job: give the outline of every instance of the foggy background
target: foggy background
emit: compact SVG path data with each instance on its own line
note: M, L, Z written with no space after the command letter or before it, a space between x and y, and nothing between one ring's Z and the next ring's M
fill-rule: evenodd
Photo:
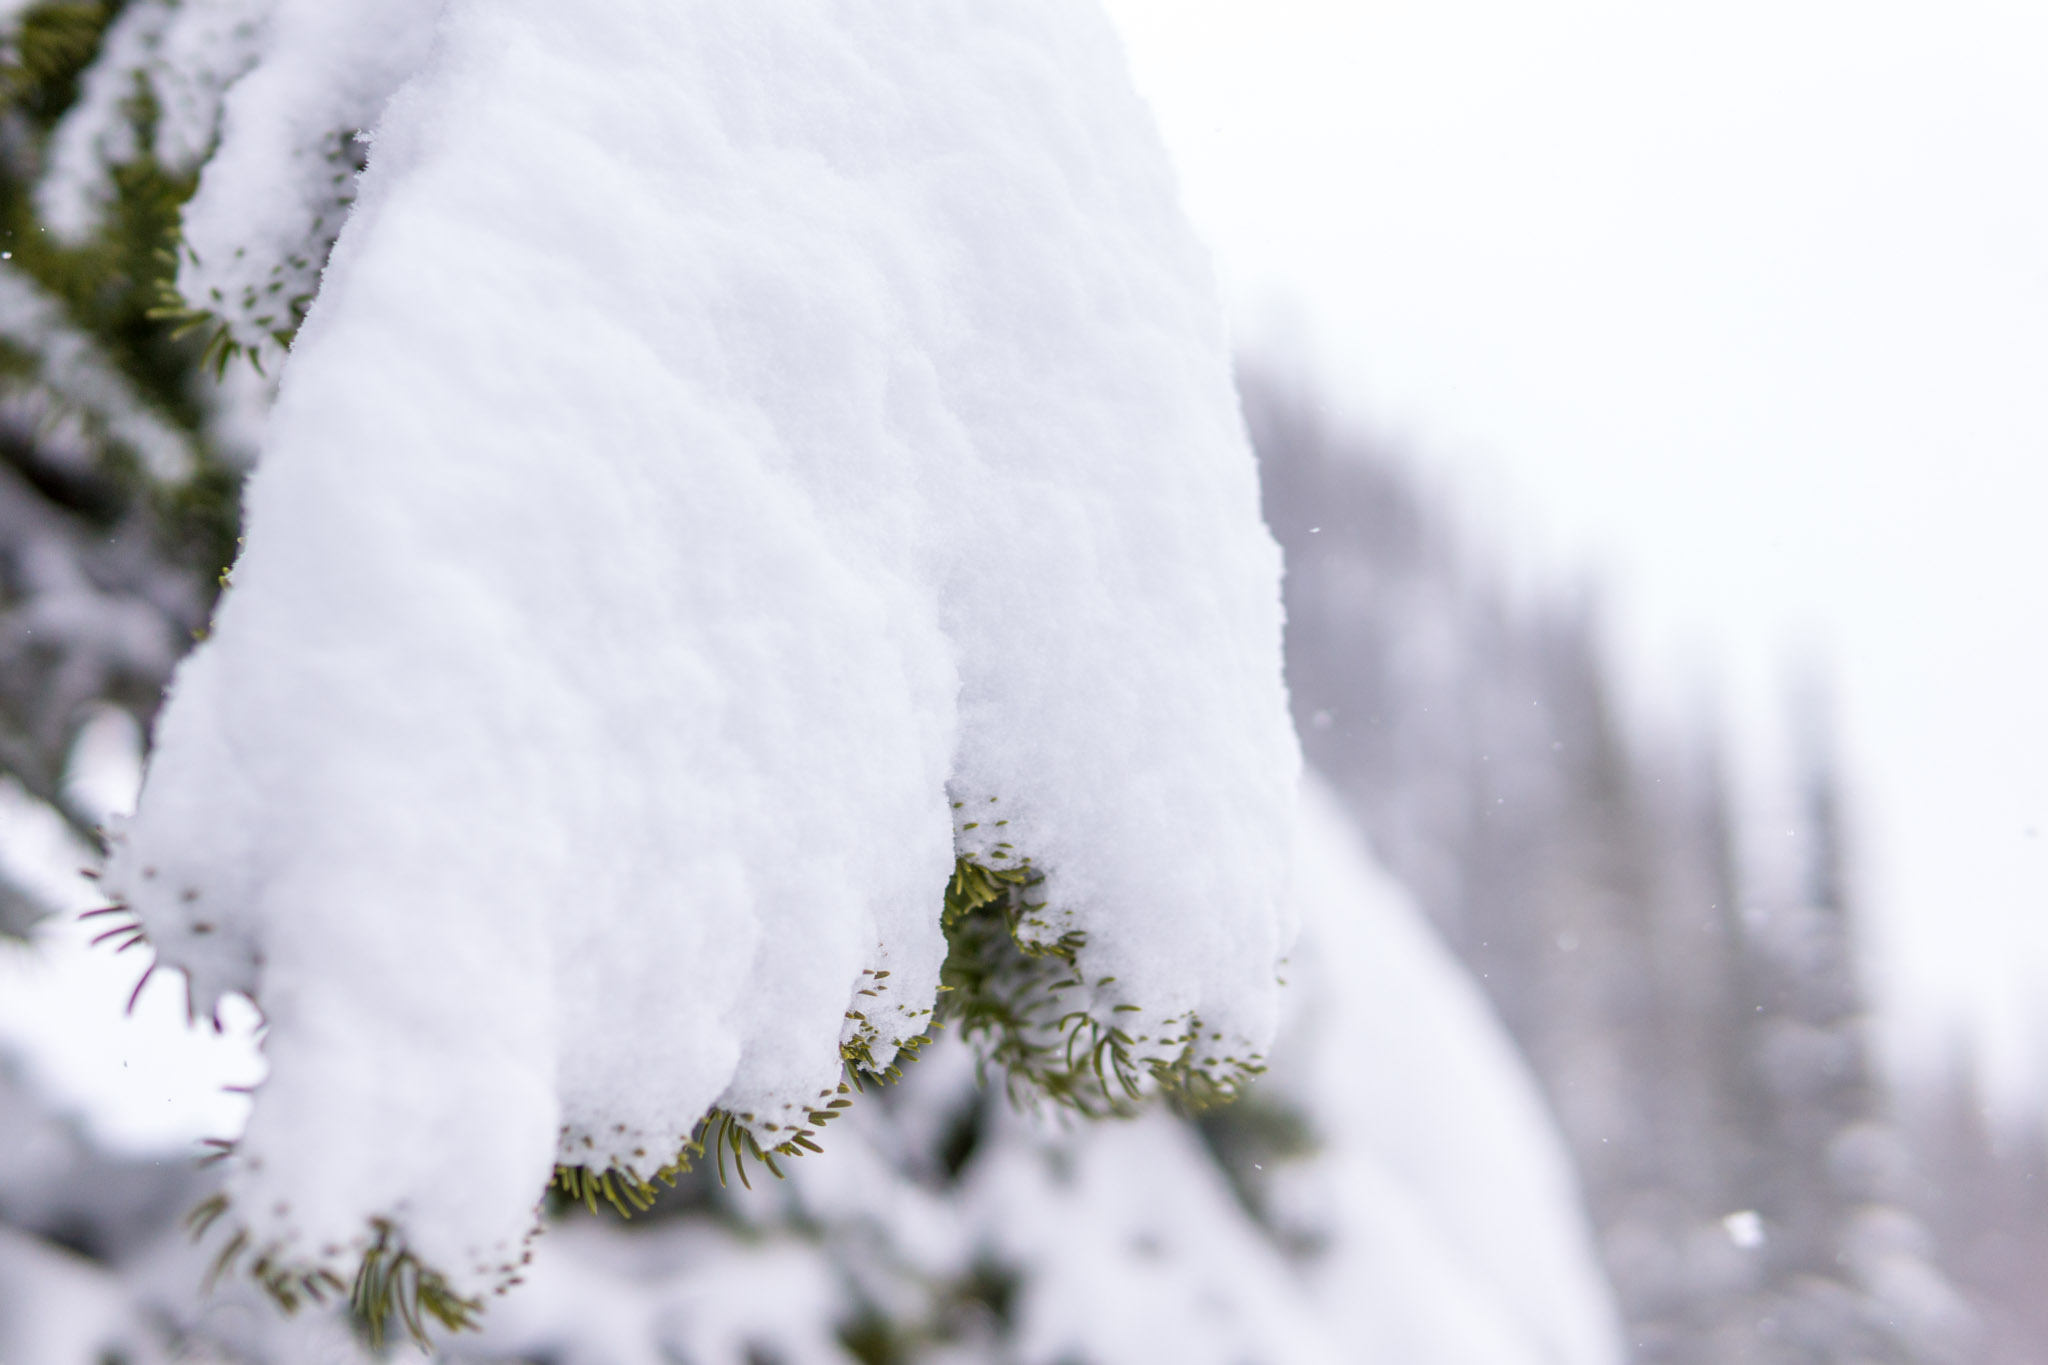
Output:
M2018 3L1880 4L1368 3L1111 0L1231 295L1247 348L1317 375L1333 408L1372 426L1445 486L1516 578L1597 582L1633 707L1658 723L1725 723L1745 780L1769 789L1789 686L1831 689L1858 808L1857 864L1870 898L1873 965L1901 1062L1942 1066L1959 1038L1999 1104L2033 1105L2043 1071L2048 940L2048 651L2042 640L2048 355L2048 97L2039 81L2048 14Z
M2048 1038L2048 647L2044 642L2048 323L2048 96L2039 80L2048 16L2017 4L1329 3L1111 0L1227 286L1242 347L1271 382L1247 395L1269 469L1268 511L1290 552L1290 664L1310 759L1343 781L1381 853L1410 881L1531 1052L1580 1156L1633 1343L1644 1359L1747 1359L1723 1331L1753 1330L1797 1279L1840 1272L1814 1228L1848 1210L1806 1209L1808 1247L1744 1290L1670 1250L1742 1191L1846 1188L1872 1121L1915 1128L1891 1139L1898 1197L1935 1220L1948 1268L1999 1314L2025 1316L2043 1271L2040 1120ZM1376 659L1312 657L1362 616L1407 619ZM1320 448L1343 495L1275 466L1280 445ZM2039 1318L2030 1330L2008 1321L1973 1350L2042 1359ZM1864 1359L1839 1328L1810 1342L1811 1359Z

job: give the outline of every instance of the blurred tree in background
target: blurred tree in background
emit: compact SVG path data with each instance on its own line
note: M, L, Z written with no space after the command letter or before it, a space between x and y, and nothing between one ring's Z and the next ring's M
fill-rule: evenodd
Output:
M2020 1141L1995 1160L1966 1099L1948 1100L1949 1138L1915 1143L1876 1073L1856 953L1857 911L1846 869L1842 781L1822 742L1828 717L1814 706L1797 718L1812 743L1787 806L1791 853L1739 837L1756 819L1732 798L1710 735L1645 739L1617 702L1594 613L1582 599L1516 591L1394 456L1328 423L1314 398L1257 369L1240 379L1265 472L1268 519L1288 552L1288 667L1302 743L1483 985L1543 1079L1576 1157L1637 1361L1927 1362L1986 1358L1978 1320L2033 1313L2016 1285L2044 1268L2037 1197L1990 1214L1987 1188L2032 1190L2037 1148ZM2048 1360L2048 1340L2006 1327L2000 1360Z

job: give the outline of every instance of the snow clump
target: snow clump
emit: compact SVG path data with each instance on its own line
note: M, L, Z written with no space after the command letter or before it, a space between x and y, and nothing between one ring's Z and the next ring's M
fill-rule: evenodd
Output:
M1113 1029L1134 1066L1185 1068L1227 1087L1262 1053L1274 1027L1296 757L1279 674L1278 553L1264 530L1213 288L1113 33L1089 0L910 1L851 9L821 0L622 0L596 8L527 0L348 5L282 0L222 108L221 139L187 214L187 299L204 308L272 278L338 202L312 172L327 130L367 128L368 164L289 359L246 503L247 543L210 634L174 681L139 806L106 878L205 1011L231 990L261 1002L271 1070L228 1176L235 1217L268 1264L347 1277L381 1226L466 1296L509 1279L554 1163L652 1176L714 1105L771 1148L802 1128L839 1083L843 1045L880 1067L929 1024L945 947L938 910L957 857L1031 872L1023 940L1072 954L1078 985L1060 1006Z
M366 135L397 88L425 62L441 6L419 0L136 0L110 25L77 102L53 134L50 167L38 187L37 206L45 221L69 241L85 240L99 227L114 197L113 168L147 154L172 175L204 169L197 191L184 210L178 288L198 320L213 326L223 355L244 350L262 360L279 355L299 326L352 199ZM134 110L138 91L147 98L150 117L139 129Z

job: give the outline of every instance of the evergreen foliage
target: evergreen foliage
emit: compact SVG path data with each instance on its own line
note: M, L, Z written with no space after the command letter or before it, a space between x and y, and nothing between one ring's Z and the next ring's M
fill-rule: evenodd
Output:
M1077 967L1086 936L1072 930L1047 944L1031 930L1042 927L1045 902L1033 899L1044 881L1027 856L994 868L963 852L946 889L944 919L949 945L939 1023L955 1025L976 1047L985 1067L993 1063L1013 1104L1047 1101L1093 1117L1127 1115L1154 1093L1164 1094L1189 1113L1226 1101L1263 1068L1259 1059L1203 1055L1200 1018L1161 1020L1170 1033L1162 1041L1179 1050L1171 1061L1140 1061L1135 1050L1152 1037L1128 1032L1119 1016L1140 1013L1136 1006L1112 1005L1106 1017L1088 1003L1093 992L1115 983L1113 977L1087 982ZM1218 1066L1228 1069L1223 1080L1213 1079Z
M64 766L79 729L100 706L119 706L147 725L184 640L201 627L235 546L239 470L211 432L218 399L194 377L198 348L153 316L172 273L168 251L192 177L166 173L145 154L112 169L114 196L100 229L84 242L62 243L38 221L33 194L54 124L77 95L80 77L118 5L49 2L29 9L0 58L0 453L0 601L13 628L0 648L0 768L92 839L95 819L66 797ZM138 96L127 111L140 132L155 118L149 99Z
M178 646L197 637L237 547L239 468L210 435L218 382L238 358L261 367L265 341L287 351L312 296L185 299L177 290L179 211L197 184L193 169L163 167L152 152L159 109L147 71L130 72L134 93L125 106L134 155L111 168L112 197L98 226L86 240L67 243L38 220L35 191L51 136L125 0L45 0L25 13L0 68L0 237L9 252L0 269L18 271L54 302L67 329L125 384L134 401L177 433L190 457L183 468L161 469L118 439L118 414L62 383L44 337L0 334L0 374L17 406L0 410L0 460L60 531L88 578L145 595ZM1118 1015L1071 1003L1091 993L1075 966L1083 938L1071 932L1044 944L1031 860L1000 844L994 853L964 853L935 905L951 947L935 1026L954 1025L1017 1104L1051 1103L1093 1117L1130 1116L1155 1089L1191 1110L1230 1098L1259 1061L1201 1056L1199 1019L1168 1020L1179 1060L1139 1062ZM880 1063L873 1029L855 1007L844 1046L845 1082L819 1097L807 1125L784 1134L748 1115L712 1109L650 1181L619 1167L557 1166L554 1190L589 1209L641 1215L697 1163L751 1186L750 1165L780 1177L779 1161L816 1151L819 1132L866 1088L901 1077L900 1062ZM0 666L0 766L95 838L89 817L66 802L62 771L77 729L94 704L122 704L146 726L179 650L133 676L98 676L67 692L37 669ZM426 1328L471 1326L482 1305L453 1295L434 1268L418 1264L389 1222L372 1225L348 1301L377 1341L395 1321L424 1344ZM225 1195L214 1193L193 1212L192 1235L216 1239L215 1276L243 1269L288 1313L341 1290L333 1275L290 1265L237 1227ZM344 129L333 142L335 205L315 223L317 241L280 267L302 281L315 278L351 197L362 146ZM111 904L113 950L149 949L140 924ZM885 990L888 972L873 972L862 995ZM930 1033L904 1044L901 1061L912 1059ZM117 560L101 552L109 540L124 551ZM80 435L82 456L60 443Z

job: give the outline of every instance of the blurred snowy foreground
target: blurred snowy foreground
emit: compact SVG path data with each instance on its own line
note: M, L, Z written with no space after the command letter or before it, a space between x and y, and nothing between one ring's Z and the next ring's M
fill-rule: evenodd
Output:
M787 1180L687 1186L643 1221L565 1212L539 1240L526 1283L492 1304L480 1335L454 1341L449 1359L619 1365L847 1362L870 1359L1144 1362L1398 1362L1402 1365L1602 1365L1622 1358L1569 1168L1530 1079L1478 994L1317 785L1305 799L1293 886L1304 929L1289 969L1288 1013L1268 1076L1203 1127L1156 1110L1136 1119L1088 1123L1035 1117L984 1096L968 1051L949 1039L851 1111L820 1154L789 1164ZM0 1097L0 1360L48 1365L205 1359L307 1364L368 1358L336 1313L283 1318L244 1281L201 1290L210 1254L193 1247L175 1220L204 1190L186 1155L108 1156L84 1129L57 1117L18 1078ZM49 1000L40 1019L9 1012L6 1042L33 1061L59 1045L75 1011ZM865 1330L904 1337L897 1355L875 1356ZM194 1090L176 1097L188 1120L213 1098ZM1289 1126L1281 1141L1258 1142L1259 1120ZM10 961L7 991L21 989L24 964Z

